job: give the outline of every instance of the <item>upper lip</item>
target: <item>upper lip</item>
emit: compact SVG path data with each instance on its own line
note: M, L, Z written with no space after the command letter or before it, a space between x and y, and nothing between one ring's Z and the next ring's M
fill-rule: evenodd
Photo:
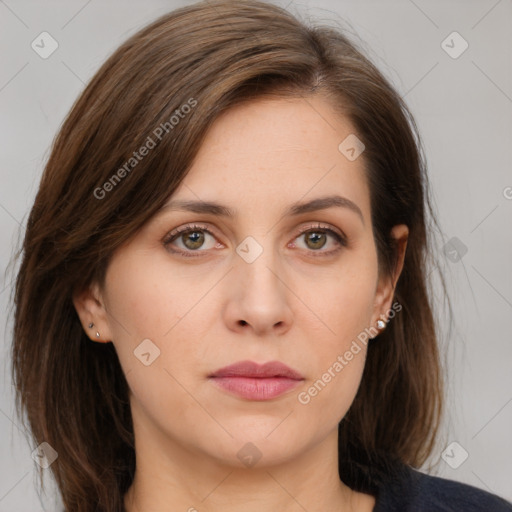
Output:
M303 380L304 378L299 372L278 361L271 361L261 365L251 361L241 361L220 369L209 375L209 377L236 377L261 378L284 377L296 380Z

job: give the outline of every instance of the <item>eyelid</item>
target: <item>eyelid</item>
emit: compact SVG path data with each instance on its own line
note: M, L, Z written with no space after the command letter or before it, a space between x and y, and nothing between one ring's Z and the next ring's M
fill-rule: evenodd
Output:
M311 250L307 251L315 256L330 255L336 253L343 247L348 246L348 240L346 235L339 229L329 224L317 221L301 227L299 229L287 246L297 238L307 232L316 230L323 231L333 236L340 247L327 251L317 251ZM215 230L205 224L197 223L190 223L178 227L166 234L162 240L163 245L167 247L182 233L197 231L204 231L216 238ZM195 256L208 251L204 250L190 251L184 251L180 249L176 250L167 249L176 254L187 256Z
M295 235L294 239L306 232L310 231L319 230L330 231L337 235L341 239L346 243L347 239L346 235L340 230L333 226L332 225L320 222L317 222L312 225L310 224L306 226L300 227L297 235Z
M194 230L207 232L213 236L216 236L212 229L208 226L196 223L189 223L191 224L186 224L174 229L165 235L162 241L165 243L170 243L170 241L178 235L184 233L189 232L193 232Z

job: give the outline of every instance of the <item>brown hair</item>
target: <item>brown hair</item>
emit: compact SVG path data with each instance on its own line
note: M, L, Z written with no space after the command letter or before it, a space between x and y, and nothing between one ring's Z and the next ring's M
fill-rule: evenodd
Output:
M433 450L442 412L442 384L435 326L428 293L427 266L431 256L427 212L437 227L429 199L425 165L416 125L401 97L364 54L341 31L325 25L310 26L283 9L261 1L204 1L166 14L132 36L106 60L75 103L55 139L27 225L14 293L13 373L18 411L25 411L36 444L46 441L59 453L51 467L67 512L123 511L123 495L132 483L135 467L134 437L126 381L112 343L92 343L84 332L72 302L73 294L95 282L102 284L111 255L158 211L184 178L207 131L220 114L235 105L265 94L302 97L322 93L341 114L348 116L365 146L363 156L370 190L373 227L380 272L392 273L397 251L389 232L394 225L404 223L410 228L403 269L393 297L403 308L369 347L366 365L357 397L339 427L340 474L349 486L361 486L353 469L359 465L378 466L382 454L419 468ZM149 136L156 145L142 160L132 161L134 151L146 144ZM154 135L160 126L161 138Z

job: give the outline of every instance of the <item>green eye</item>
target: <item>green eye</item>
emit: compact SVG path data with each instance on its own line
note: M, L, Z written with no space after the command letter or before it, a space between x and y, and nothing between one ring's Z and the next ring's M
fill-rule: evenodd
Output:
M167 247L171 245L175 240L180 240L185 247L179 250L169 249L172 252L179 253L186 257L191 256L197 256L189 253L193 252L203 252L197 250L202 247L205 242L205 232L212 237L215 236L204 226L193 225L193 226L188 225L181 228L179 228L171 232L164 240L164 245Z

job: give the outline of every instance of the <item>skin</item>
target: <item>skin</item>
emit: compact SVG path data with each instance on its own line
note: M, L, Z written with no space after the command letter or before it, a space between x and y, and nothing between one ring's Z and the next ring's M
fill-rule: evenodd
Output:
M371 511L376 500L370 495L353 491L339 479L337 464L337 427L355 398L365 364L366 346L307 404L299 403L298 394L308 389L348 349L357 337L391 309L394 287L401 271L408 233L406 225L395 226L391 234L400 242L399 262L394 276L379 276L370 215L370 199L362 156L351 162L337 149L341 141L355 131L348 120L336 115L327 100L317 95L304 99L264 98L238 106L220 116L209 132L190 171L171 199L212 200L238 211L233 219L181 211L163 210L113 255L103 288L95 284L73 299L86 333L96 342L113 342L130 387L136 446L137 467L134 483L124 498L127 512L152 512L173 510L222 512L301 511ZM218 388L206 377L213 371L243 359L262 363L276 359L299 371L305 377L299 386L276 398L260 402L240 398ZM336 193L351 200L362 210L362 220L352 209L332 207L294 217L281 215L289 205ZM169 232L190 222L207 227L214 235L200 231L204 238L202 246L191 234L178 236L169 247L198 255L189 258L173 254L162 241ZM146 367L133 353L143 339L149 339L160 349L160 356ZM246 262L235 250L250 235L264 250L252 263ZM329 233L318 240L311 236L317 224L343 232L349 241L344 248ZM256 464L249 468L236 455L250 441L262 456ZM298 233L301 227L311 228L307 234ZM316 256L340 248L329 256Z

